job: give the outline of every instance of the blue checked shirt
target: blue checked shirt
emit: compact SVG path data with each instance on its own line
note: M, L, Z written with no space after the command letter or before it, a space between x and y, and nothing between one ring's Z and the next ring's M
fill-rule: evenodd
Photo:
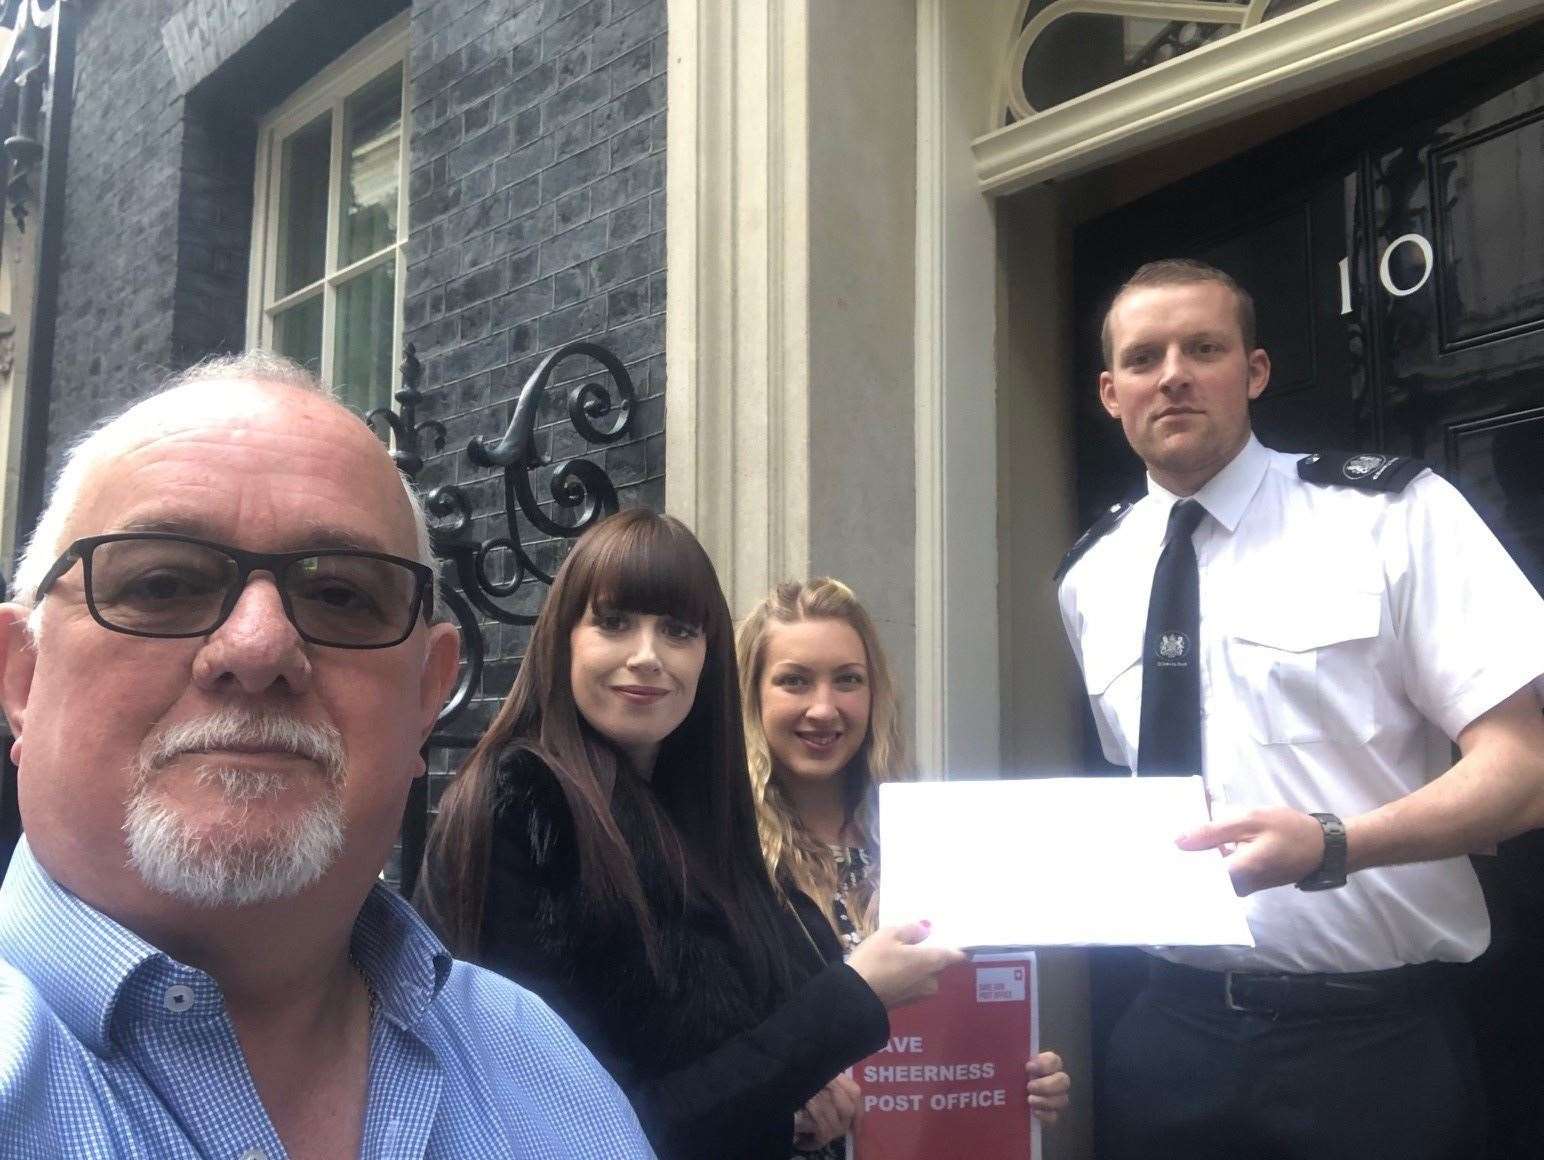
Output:
M0 1160L278 1160L286 1154L255 1089L216 984L208 975L172 959L60 887L41 869L23 840L0 890ZM367 898L353 929L353 953L377 994L361 1156L372 1158L603 1160L653 1157L631 1109L611 1078L539 999L507 980L453 959L402 900L378 885Z

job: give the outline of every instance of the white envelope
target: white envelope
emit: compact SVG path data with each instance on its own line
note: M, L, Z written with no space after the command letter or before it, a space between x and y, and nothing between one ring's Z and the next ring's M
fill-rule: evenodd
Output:
M1173 844L1179 834L1207 820L1205 790L1200 777L1080 777L977 781L892 783L880 786L881 875L880 920L883 926L928 919L937 943L967 948L1067 945L1254 945L1243 900L1237 897L1218 851L1184 852Z

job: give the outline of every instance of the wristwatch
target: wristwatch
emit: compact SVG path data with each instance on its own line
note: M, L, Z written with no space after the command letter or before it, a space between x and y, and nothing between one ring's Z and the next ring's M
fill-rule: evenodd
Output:
M1297 888L1304 891L1320 891L1338 888L1346 885L1347 845L1347 832L1344 824L1339 817L1331 813L1310 813L1322 828L1324 845L1322 858L1319 867L1295 884Z

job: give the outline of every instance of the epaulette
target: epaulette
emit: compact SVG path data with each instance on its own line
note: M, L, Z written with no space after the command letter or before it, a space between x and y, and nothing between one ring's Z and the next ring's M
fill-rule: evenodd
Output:
M1415 458L1370 453L1318 452L1300 459L1297 466L1300 479L1322 486L1347 486L1370 491L1401 492L1413 479L1429 467L1426 463Z
M1110 506L1089 529L1082 534L1063 558L1053 577L1053 583L1059 583L1073 565L1101 538L1113 529L1134 506L1134 501L1124 500Z

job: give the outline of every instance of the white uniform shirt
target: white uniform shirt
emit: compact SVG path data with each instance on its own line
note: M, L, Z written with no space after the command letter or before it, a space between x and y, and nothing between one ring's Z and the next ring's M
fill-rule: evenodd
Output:
M1475 719L1530 682L1544 700L1544 603L1484 523L1453 487L1429 470L1395 494L1307 483L1297 475L1298 456L1269 451L1252 438L1237 457L1193 497L1207 510L1194 536L1200 576L1200 651L1205 775L1215 815L1275 804L1352 817L1416 790L1452 765L1451 739ZM1374 970L1433 960L1468 961L1486 949L1490 926L1480 890L1467 858L1358 871L1338 890L1308 894L1289 885L1255 893L1247 902L1257 948L1163 948L1165 957L1207 968L1328 972ZM1062 617L1082 670L1106 757L1135 769L1139 735L1143 639L1151 580L1175 497L1148 478L1148 494L1074 564L1059 588Z

